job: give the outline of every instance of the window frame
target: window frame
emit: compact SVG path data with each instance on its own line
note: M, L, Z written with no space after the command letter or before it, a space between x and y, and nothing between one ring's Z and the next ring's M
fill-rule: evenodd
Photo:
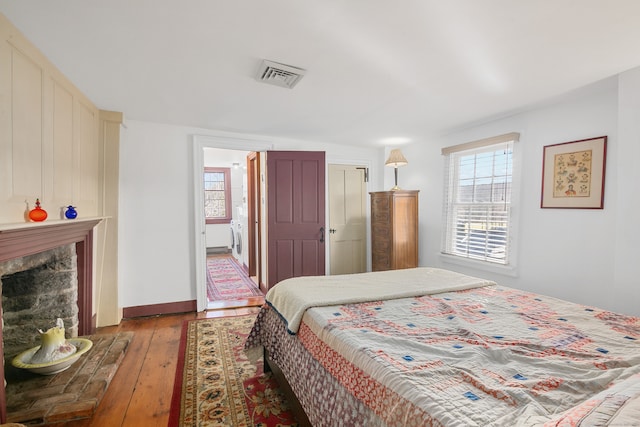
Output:
M443 220L441 250L441 257L443 261L509 275L516 276L516 241L520 164L515 144L519 139L519 133L506 134L454 146L442 148L442 153L444 157ZM488 201L474 201L463 203L452 198L457 196L457 185L461 179L459 165L453 164L463 156L487 152L496 152L501 145L510 149L507 153L511 165L506 167L510 172L510 186L505 179L504 189L509 187L508 202L503 201L497 202L492 198ZM469 226L471 219L467 219L464 235L467 239L467 254L462 249L458 252L460 233L455 229L459 223L456 211L456 206L479 206L486 210L487 214L482 220L494 217L494 213L488 207L504 203L506 209L505 228L492 234L488 226L482 231ZM484 249L484 252L469 254L470 242L474 238L479 241L473 246L474 250ZM494 255L500 251L504 249L504 260ZM488 249L487 243L497 245ZM474 177L479 178L478 173L474 169ZM495 233L498 242L492 241ZM493 174L492 178L501 176ZM492 193L495 188L491 187ZM486 236L481 235L486 232Z
M224 186L225 202L225 216L217 218L208 217L205 209L204 215L206 224L229 224L232 219L232 211L231 206L232 202L231 191L231 168L213 167L204 167L203 176L204 195L203 193L205 204L207 199L206 194L210 191L221 191L219 190L207 190L205 183L205 173L224 173Z

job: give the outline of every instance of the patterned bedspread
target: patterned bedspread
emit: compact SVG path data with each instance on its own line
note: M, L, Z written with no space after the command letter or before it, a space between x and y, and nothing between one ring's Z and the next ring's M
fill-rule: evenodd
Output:
M463 426L515 426L640 425L640 319L499 286L479 288L418 297L311 308L306 311L297 336L287 335L283 321L268 307L263 308L246 346L264 345L275 356L314 425L359 425L365 419L368 425ZM329 397L341 396L338 404L328 406L324 400ZM318 388L308 381L322 382Z

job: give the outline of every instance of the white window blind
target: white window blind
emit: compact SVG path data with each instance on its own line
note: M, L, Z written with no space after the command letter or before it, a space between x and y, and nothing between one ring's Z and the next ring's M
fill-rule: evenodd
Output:
M519 138L519 133L511 133L442 149L445 160L444 218L445 222L442 243L442 252L450 255L504 265L508 265L510 261L510 240L512 219L513 171L513 145Z

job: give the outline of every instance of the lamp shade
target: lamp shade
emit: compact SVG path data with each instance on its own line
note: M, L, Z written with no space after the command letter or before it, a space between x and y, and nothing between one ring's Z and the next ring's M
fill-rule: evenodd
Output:
M396 168L400 166L403 166L408 164L408 162L404 156L403 155L400 149L393 149L390 153L388 158L385 163L386 166L394 167Z

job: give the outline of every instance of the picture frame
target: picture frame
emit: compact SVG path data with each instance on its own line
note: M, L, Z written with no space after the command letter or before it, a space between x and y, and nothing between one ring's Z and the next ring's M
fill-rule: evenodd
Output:
M541 208L596 209L604 209L604 200L607 136L601 136L594 138L586 139L544 146L543 158Z

